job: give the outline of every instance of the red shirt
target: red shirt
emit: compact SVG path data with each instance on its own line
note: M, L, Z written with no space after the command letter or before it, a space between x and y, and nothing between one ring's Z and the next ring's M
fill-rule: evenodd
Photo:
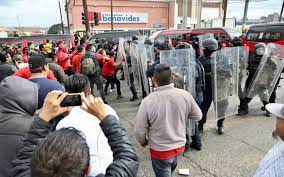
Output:
M13 75L16 76L26 79L29 79L31 76L30 68L29 67L25 67L15 72ZM47 74L47 78L51 80L57 80L54 75L52 71L48 71Z
M109 61L108 61L103 65L102 74L102 75L106 77L113 76L115 73L116 66L113 65L115 65L114 58L110 58Z
M72 63L75 68L76 73L80 73L81 69L81 63L83 55L82 53L79 53L73 57L72 62Z
M104 58L104 56L98 53L96 53L96 59L102 64L103 64Z
M57 55L58 62L61 67L65 70L71 67L72 67L69 57L69 56L68 54L63 52L64 51L59 51L59 53Z
M173 150L165 151L156 151L152 149L150 149L150 153L152 158L159 160L165 160L175 157L180 154L184 152L185 148L184 146Z

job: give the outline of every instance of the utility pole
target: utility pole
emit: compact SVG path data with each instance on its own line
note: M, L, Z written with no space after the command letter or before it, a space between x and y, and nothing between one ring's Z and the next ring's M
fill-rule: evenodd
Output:
M70 35L70 27L69 14L68 4L67 0L65 0L65 9L67 18L68 32Z
M249 0L246 0L245 3L244 13L243 20L242 31L244 31L247 17L247 13L249 4Z
M114 28L113 23L113 0L110 0L111 12L111 30L112 32Z
M19 28L21 28L20 20L18 14L17 16L18 24Z
M60 13L61 22L62 30L62 34L64 34L64 27L62 15L61 6L60 0L58 0Z
M223 0L223 7L224 13L223 18L223 22L222 26L225 27L226 23L227 9L228 0Z
M188 0L183 0L183 29L187 29L187 23L188 9Z
M85 20L86 34L87 39L89 39L90 35L90 26L89 22L88 13L87 0L83 0L83 6L84 10Z
M283 1L283 2L280 14L279 21L280 22L281 22L284 8L284 0Z

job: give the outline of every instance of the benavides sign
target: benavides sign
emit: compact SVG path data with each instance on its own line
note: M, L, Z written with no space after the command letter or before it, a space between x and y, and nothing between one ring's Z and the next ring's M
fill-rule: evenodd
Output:
M113 22L116 23L120 23L124 24L131 23L148 23L148 14L146 13L124 13L114 12L113 15ZM101 23L111 23L111 13L109 12L101 12L99 15L100 24Z

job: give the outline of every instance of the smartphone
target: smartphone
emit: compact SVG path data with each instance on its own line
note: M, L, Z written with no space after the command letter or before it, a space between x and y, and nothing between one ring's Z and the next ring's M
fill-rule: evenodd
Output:
M72 94L68 94L61 103L60 106L62 107L77 106L81 106L82 104L81 94L79 93L70 93Z

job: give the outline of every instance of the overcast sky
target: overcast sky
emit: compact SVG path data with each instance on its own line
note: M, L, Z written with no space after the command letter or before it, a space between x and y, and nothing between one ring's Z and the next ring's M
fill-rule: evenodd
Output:
M49 27L54 24L60 22L60 19L58 5L58 0L0 0L0 26L18 26L18 22L17 17L18 15L20 22L21 26L32 26ZM255 19L265 16L274 12L280 13L281 8L282 4L281 0L268 0L264 2L250 2L248 14L249 19ZM228 9L228 17L235 17L241 20L243 13L244 3L233 3L229 0ZM211 16L211 13L216 13L213 11L208 12L204 12L203 17ZM66 16L65 11L63 11L64 21ZM61 0L59 1L63 2L66 0Z

